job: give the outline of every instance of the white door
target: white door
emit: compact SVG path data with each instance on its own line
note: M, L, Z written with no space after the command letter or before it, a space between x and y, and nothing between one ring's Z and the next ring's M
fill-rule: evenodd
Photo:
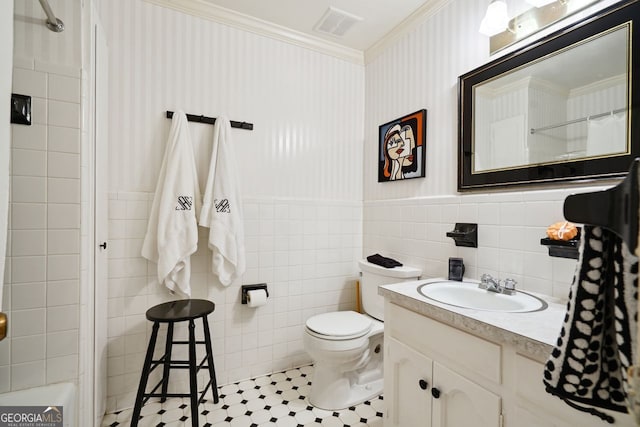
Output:
M106 409L107 361L107 347L108 255L108 194L107 190L108 176L108 135L107 130L108 108L108 50L104 31L96 16L94 30L95 43L94 100L94 160L94 195L93 199L94 215L94 344L94 409L95 425L99 426Z
M483 388L435 362L433 368L433 386L437 391L433 397L433 427L499 427L501 415L501 397Z
M431 425L432 402L431 392L432 382L432 360L394 339L385 337L384 370L385 374L384 393L386 409L385 414L385 427L427 427Z

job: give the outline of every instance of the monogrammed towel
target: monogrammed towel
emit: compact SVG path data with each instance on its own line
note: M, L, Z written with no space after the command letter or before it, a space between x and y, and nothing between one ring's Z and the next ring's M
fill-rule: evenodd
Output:
M200 225L209 228L208 246L212 251L212 271L218 278L222 285L227 286L244 273L245 265L244 231L242 201L239 191L239 184L236 172L237 168L231 142L231 129L229 120L222 116L217 118L214 127L213 144L209 172L203 200L202 210L200 214Z
M173 116L171 127L158 180L142 251L143 257L157 264L157 275L159 283L164 283L169 290L190 297L191 292L190 281L190 255L197 251L198 232L197 215L200 209L201 202L195 162L186 115L181 111L176 111Z

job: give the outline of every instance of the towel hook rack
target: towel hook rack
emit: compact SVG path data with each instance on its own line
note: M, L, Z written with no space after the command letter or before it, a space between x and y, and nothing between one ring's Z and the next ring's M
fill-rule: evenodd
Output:
M188 121L192 122L196 122L208 124L215 124L216 118L202 115L186 114ZM247 130L253 130L253 125L252 123L233 121L230 120L230 127ZM173 111L166 111L166 118L171 119L174 113Z
M628 173L624 180L614 187L601 191L571 195L566 198L564 204L564 215L567 220L584 224L600 226L610 229L624 240L631 252L635 251L638 243L638 230L639 188L638 175L640 167L640 158L635 158L632 163Z

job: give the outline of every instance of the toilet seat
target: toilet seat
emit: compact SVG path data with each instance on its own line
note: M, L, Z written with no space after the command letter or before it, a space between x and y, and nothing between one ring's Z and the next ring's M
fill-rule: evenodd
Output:
M369 333L372 327L372 319L359 313L352 311L339 311L320 314L310 317L306 322L306 329L309 334L320 339L333 340L348 340L361 337Z

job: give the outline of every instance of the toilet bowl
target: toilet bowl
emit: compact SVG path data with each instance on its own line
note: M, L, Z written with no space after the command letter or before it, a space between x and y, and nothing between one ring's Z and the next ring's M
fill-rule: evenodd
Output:
M384 299L377 294L377 287L381 284L387 284L410 280L417 280L421 271L411 267L399 267L388 269L371 264L364 260L359 262L362 273L361 287L362 303L366 314L361 314L354 311L342 311L319 314L307 319L303 336L303 344L314 363L314 372L309 399L311 404L321 409L334 410L344 409L370 399L381 394L383 387L383 333Z

